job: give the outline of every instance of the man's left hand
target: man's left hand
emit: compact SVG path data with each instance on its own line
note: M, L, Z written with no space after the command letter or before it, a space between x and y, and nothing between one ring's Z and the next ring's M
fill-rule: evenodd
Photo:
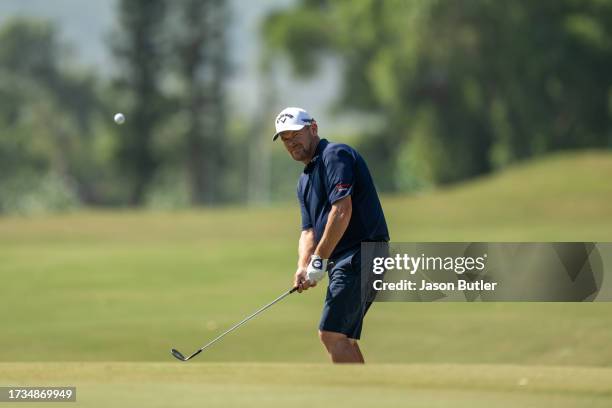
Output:
M311 286L322 280L326 273L328 260L324 259L317 255L312 255L309 264L307 268L306 278L311 284Z

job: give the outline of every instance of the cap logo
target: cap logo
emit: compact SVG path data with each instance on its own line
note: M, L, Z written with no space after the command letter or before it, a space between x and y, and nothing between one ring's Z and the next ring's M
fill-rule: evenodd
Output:
M294 116L288 113L283 113L285 114L280 115L277 119L276 123L285 123L288 117L289 118L293 119L294 117Z

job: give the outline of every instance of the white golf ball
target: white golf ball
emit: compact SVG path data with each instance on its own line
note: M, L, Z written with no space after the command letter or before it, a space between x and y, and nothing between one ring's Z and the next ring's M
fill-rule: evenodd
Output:
M115 123L119 124L123 124L125 121L125 116L121 113L117 113L114 115L114 119Z

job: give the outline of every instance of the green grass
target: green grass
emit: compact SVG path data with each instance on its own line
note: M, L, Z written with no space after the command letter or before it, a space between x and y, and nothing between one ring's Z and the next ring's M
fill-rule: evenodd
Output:
M192 350L287 288L294 270L299 213L294 203L263 209L230 208L179 212L89 212L33 218L0 218L0 320L3 326L0 338L0 361L167 361L169 347ZM414 197L384 197L383 201L393 241L460 240L579 240L612 241L612 184L607 179L612 172L612 154L593 152L576 155L560 155L518 166L496 176ZM377 303L367 319L363 347L370 362L496 363L612 366L612 305L604 303L582 304L460 304ZM315 335L324 289L319 288L289 298L206 353L207 361L279 361L323 362L327 360Z
M94 211L32 218L0 217L0 384L77 383L82 406L113 406L112 397L121 400L120 406L190 406L206 402L207 406L284 405L300 406L344 401L353 406L408 403L418 406L610 406L612 391L612 303L517 303L376 303L366 321L362 345L369 367L330 367L315 334L324 293L321 287L287 299L201 355L196 364L169 363L171 346L188 353L289 287L294 268L299 223L297 206L293 202L264 209L227 208L173 212L124 211L120 212ZM560 155L517 166L497 175L416 196L382 197L393 241L612 241L612 152L588 152ZM529 378L526 386L516 385L523 378Z
M94 211L34 218L0 217L0 323L0 361L167 361L172 345L188 353L287 288L293 273L300 215L294 202L265 209L228 208L178 212ZM393 241L564 241L612 241L612 153L589 152L557 155L469 183L416 196L382 197ZM604 303L582 304L537 303L443 304L391 303L375 305L367 319L362 346L370 363L514 364L612 367L612 305ZM201 356L205 361L268 362L323 362L327 361L315 334L324 291L320 288L290 297Z
M234 407L254 406L277 407L295 406L302 407L338 405L356 407L389 406L452 407L529 407L544 406L567 407L609 407L612 402L612 369L606 368L521 366L511 365L408 365L330 366L326 364L254 363L233 363L183 364L173 363L0 363L0 383L14 386L35 384L76 386L78 407L134 406L161 407Z

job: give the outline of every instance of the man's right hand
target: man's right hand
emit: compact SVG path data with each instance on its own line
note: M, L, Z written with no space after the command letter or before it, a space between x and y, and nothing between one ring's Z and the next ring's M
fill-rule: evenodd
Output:
M317 282L312 282L307 279L307 272L306 268L298 268L295 274L294 287L298 287L298 293L300 293L304 290L306 290L311 287L315 287Z

